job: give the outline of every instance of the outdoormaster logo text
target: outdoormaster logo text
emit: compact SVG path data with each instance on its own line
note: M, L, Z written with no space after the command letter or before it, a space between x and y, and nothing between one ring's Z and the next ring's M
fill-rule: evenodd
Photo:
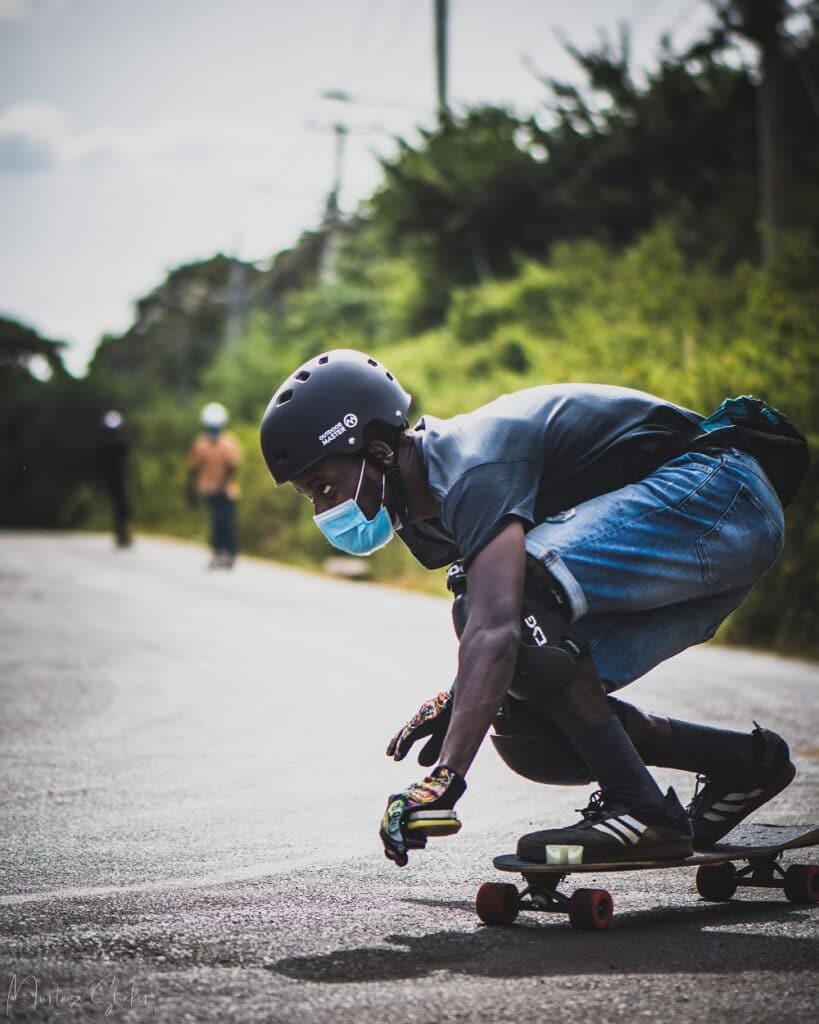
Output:
M348 413L343 416L343 421L339 421L319 435L319 440L322 446L326 446L334 440L346 432L347 429L353 429L358 423L358 417L353 413Z

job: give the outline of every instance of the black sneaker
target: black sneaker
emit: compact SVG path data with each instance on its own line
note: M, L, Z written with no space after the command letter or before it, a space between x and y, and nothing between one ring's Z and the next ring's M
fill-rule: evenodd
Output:
M607 798L601 790L592 794L589 805L581 811L582 820L569 828L543 830L525 835L517 842L517 854L521 859L546 863L600 863L618 861L682 859L693 853L690 822L673 789L669 789L660 810L653 813L637 812L617 798Z
M693 829L695 850L708 849L726 835L743 819L786 787L794 778L797 770L790 760L789 747L785 740L773 731L762 728L756 723L752 734L756 743L757 765L739 782L736 777L731 781L698 773L694 796L688 808L688 813Z

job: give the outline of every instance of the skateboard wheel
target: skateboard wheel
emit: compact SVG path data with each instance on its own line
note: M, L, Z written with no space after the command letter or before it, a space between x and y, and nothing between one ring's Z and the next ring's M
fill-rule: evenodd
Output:
M481 921L488 925L512 925L518 916L519 910L519 895L516 886L512 884L487 882L480 886L476 898L476 912Z
M791 865L786 870L784 878L784 893L788 900L797 903L814 903L819 902L819 865Z
M613 916L613 903L612 898L608 891L597 889L578 889L572 895L569 902L569 920L573 929L580 931L589 931L606 929L610 926Z
M729 862L715 865L702 865L698 868L696 876L696 888L702 899L710 901L726 901L731 899L736 891L737 885L736 870L734 864Z

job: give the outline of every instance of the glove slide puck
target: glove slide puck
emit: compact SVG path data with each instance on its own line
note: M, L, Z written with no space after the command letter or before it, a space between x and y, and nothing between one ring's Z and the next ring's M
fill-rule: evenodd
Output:
M413 812L409 815L404 828L411 833L421 833L428 837L448 836L457 833L461 828L461 822L454 810L419 810Z

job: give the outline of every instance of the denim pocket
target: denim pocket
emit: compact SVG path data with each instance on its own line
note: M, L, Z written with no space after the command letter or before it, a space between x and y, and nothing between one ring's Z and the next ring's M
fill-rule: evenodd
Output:
M703 579L709 585L727 589L746 585L754 581L772 565L782 549L783 536L780 528L760 502L745 485L740 485L730 505L713 527L699 537L696 543Z

